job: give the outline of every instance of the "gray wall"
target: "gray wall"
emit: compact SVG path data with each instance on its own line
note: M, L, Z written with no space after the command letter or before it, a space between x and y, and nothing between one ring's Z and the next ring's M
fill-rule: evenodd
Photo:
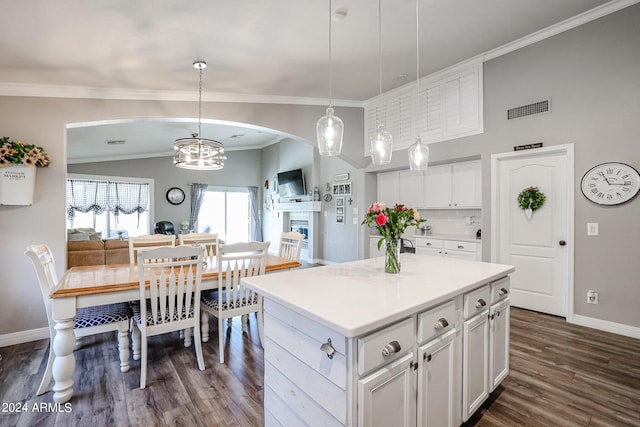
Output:
M640 328L640 311L636 306L640 298L638 255L640 251L640 197L620 207L602 208L587 202L581 194L579 184L583 174L593 165L606 161L623 161L640 170L640 48L640 5L636 5L484 64L484 134L431 145L431 163L481 156L483 169L483 237L490 236L490 154L512 151L514 145L543 141L545 146L575 143L575 312L581 315ZM0 335L46 326L43 307L33 303L41 298L32 268L23 253L26 244L44 241L51 246L57 259L64 259L65 232L64 222L65 124L93 120L144 117L189 117L193 103L89 100L0 97L0 125L4 135L42 145L52 156L54 165L39 169L34 205L27 207L0 207L0 233L5 243L0 263L3 279L0 285ZM315 123L324 113L324 107L275 105L205 103L203 107L203 118L239 121L284 131L315 142ZM360 214L375 196L374 179L367 173L375 170L362 155L363 113L361 109L336 108L336 113L345 123L344 161L356 169L358 199ZM532 102L548 96L553 98L553 113L507 123L505 117L507 108ZM347 167L323 162L317 175L321 184ZM600 222L600 237L586 238L586 222ZM395 152L391 168L408 167L404 150ZM587 289L599 289L599 305L587 305L585 295ZM359 227L358 254L362 255L363 227ZM490 241L484 237L482 254L490 254ZM329 260L334 251L327 244L322 250Z
M262 150L248 150L244 151L229 151L225 153L227 157L224 169L216 171L198 171L175 168L172 157L165 157L144 159L77 164L68 165L68 172L72 173L115 176L150 178L154 179L154 218L151 218L151 227L155 221L164 220L172 221L177 230L181 221L190 219L190 183L200 183L221 186L239 187L256 186L261 188L264 182L260 171L262 154ZM180 187L186 194L185 202L177 206L169 203L165 197L167 190L172 187Z

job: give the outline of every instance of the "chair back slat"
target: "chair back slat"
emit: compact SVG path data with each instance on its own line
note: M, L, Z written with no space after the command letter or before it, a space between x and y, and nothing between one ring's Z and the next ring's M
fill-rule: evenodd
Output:
M173 235L153 234L155 235L146 235L133 237L129 237L128 241L129 245L129 258L132 265L136 264L138 259L138 253L143 250L148 250L163 247L171 247L175 246L175 236Z
M287 232L281 234L279 249L278 255L283 258L289 259L290 260L299 261L302 246L302 242L304 238L303 234L295 232Z
M174 247L158 248L140 251L138 257L140 301L142 317L146 319L147 313L146 293L148 284L149 304L152 318L150 324L159 325L178 321L193 317L199 318L199 304L193 304L194 299L199 302L200 294L202 267L203 248L198 246L180 246ZM193 306L193 316L189 315Z

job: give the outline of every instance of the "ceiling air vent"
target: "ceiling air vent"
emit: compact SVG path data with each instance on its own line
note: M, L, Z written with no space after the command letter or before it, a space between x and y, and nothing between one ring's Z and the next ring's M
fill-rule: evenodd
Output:
M507 110L507 119L510 120L516 119L549 112L550 110L550 99L546 99L538 102L522 106L512 108Z

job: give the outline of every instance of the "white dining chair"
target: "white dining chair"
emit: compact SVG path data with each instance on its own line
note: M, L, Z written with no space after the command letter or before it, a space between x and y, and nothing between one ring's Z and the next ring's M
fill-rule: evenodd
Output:
M140 388L146 388L146 382L148 337L173 331L188 330L192 327L197 337L200 337L200 304L203 248L195 246L179 246L150 249L138 252L139 288L139 303L133 306L134 327L139 331L141 342L141 365ZM195 339L195 348L198 366L201 371L205 369L201 340Z
M217 233L187 233L178 235L179 245L201 245L205 249L204 258L205 262L211 262L215 264L218 248L220 242Z
M129 358L130 354L129 345L129 329L132 312L128 303L119 303L78 309L75 317L74 332L77 342L76 349L79 347L78 340L83 337L111 331L118 331L118 345L120 360L120 369L122 373L130 370ZM50 295L58 282L55 260L47 245L43 244L27 246L25 253L33 263L44 301L49 326L50 338L49 355L45 372L37 391L37 395L43 394L51 381L53 374L53 363L55 356L54 350L55 324L52 315L52 303Z
M173 247L176 240L174 235L155 234L151 235L145 235L128 238L129 248L129 260L132 265L136 264L138 259L138 252L142 250L146 250L155 248L168 246Z
M263 344L262 297L241 283L241 278L265 274L266 256L270 242L244 242L246 243L223 244L219 246L217 259L218 277L218 286L216 290L203 292L201 299L201 323L202 341L206 343L209 339L209 316L215 316L218 321L219 359L220 363L224 363L224 336L223 325L224 319L229 319L236 316L242 316L243 331L247 332L247 314L256 313L260 340Z
M284 258L295 261L299 261L302 244L304 238L303 234L295 232L285 232L281 234L278 256Z

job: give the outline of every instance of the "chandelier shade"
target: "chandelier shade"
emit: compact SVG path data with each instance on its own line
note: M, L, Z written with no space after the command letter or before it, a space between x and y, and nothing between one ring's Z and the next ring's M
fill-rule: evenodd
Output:
M419 4L420 0L416 0L416 87L417 85L416 101L415 118L416 134L415 143L408 148L409 165L411 171L426 171L429 157L429 149L427 145L423 144L420 135L419 123L420 99L420 60L419 37L420 33L419 28Z
M370 137L370 151L373 165L385 165L390 163L391 161L393 146L393 137L390 132L386 130L385 125L378 118L378 109L376 106L376 133ZM379 95L382 96L382 63L381 59L382 53L382 35L381 31L382 27L382 17L381 0L378 0L378 16L379 20L378 31L378 63L379 85Z
M173 161L175 165L180 168L194 170L219 170L223 168L226 157L224 154L224 147L222 143L214 140L201 137L201 112L202 90L202 71L206 66L206 62L201 59L193 61L193 67L199 70L199 89L198 112L198 134L194 133L191 138L183 138L177 139L174 143L174 154Z
M338 117L334 115L334 111L332 107L328 107L326 111L326 115L320 118L317 123L316 128L319 152L323 156L336 156L341 153L344 127L342 120Z
M340 155L342 147L344 128L343 121L338 117L334 115L334 110L332 107L332 57L331 53L332 37L332 15L331 17L332 4L331 0L329 0L329 66L329 105L326 111L326 115L317 120L316 129L319 153L323 156L335 156Z
M378 123L376 133L370 137L370 147L372 159L372 163L376 165L383 165L391 163L393 138L390 132L387 131L385 125L382 123Z

